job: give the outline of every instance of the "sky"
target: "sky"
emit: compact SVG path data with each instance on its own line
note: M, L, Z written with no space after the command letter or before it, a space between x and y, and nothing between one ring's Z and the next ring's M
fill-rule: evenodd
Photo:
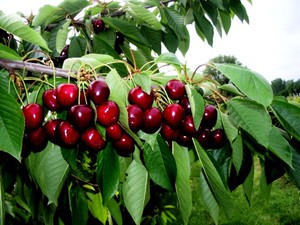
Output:
M245 66L254 71L264 76L270 82L277 78L281 78L285 80L296 80L300 79L300 66L299 62L300 58L300 0L252 0L252 4L245 0L241 0L247 9L250 23L243 23L236 17L233 22L229 34L223 34L222 38L215 30L214 43L212 47L200 39L195 32L194 27L189 27L191 39L190 48L185 57L178 55L182 62L186 62L188 67L193 70L199 65L206 63L211 59L219 55L233 55ZM0 10L10 14L20 11L28 16L32 10L35 15L41 6L48 4L55 5L59 4L62 0L0 0Z

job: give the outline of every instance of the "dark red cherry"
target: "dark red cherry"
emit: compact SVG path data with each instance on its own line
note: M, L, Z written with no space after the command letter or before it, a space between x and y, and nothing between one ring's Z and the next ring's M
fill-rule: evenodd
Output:
M180 98L179 104L184 108L186 115L190 115L192 114L191 110L191 106L189 100L187 96L184 96L181 100Z
M44 127L41 126L34 130L31 130L27 132L27 136L29 145L28 147L34 152L39 152L43 150L47 145L48 141Z
M116 141L120 139L123 133L123 129L122 128L118 123L115 123L111 125L106 128L106 137L114 141Z
M212 105L207 105L204 110L204 113L202 118L201 125L202 127L210 129L215 126L217 119L217 109Z
M66 45L61 52L59 57L61 60L62 61L63 61L68 58L69 49L69 45Z
M107 101L109 97L110 93L110 90L108 86L104 80L100 79L94 81L89 85L88 90L88 94L90 99L95 105L99 105Z
M120 156L126 157L130 156L130 154L134 152L135 147L134 146L134 142L133 138L126 133L123 133L122 137L120 139L115 142L113 142L113 145L117 152Z
M42 125L44 118L44 111L42 106L38 104L34 103L29 103L31 104L28 104L22 109L25 121L25 125L26 129L36 129Z
M74 105L78 102L78 88L76 84L68 83L59 84L56 90L56 96L58 104L63 107L70 107Z
M136 88L131 89L128 95L128 99L130 104L134 104L138 106L142 109L144 110L149 108L152 106L154 99L154 95L152 91L148 94L142 90L143 89L139 86L135 87Z
M208 129L200 128L198 132L197 139L202 146L202 147L206 149L209 148L210 148L211 145L210 140L211 142L210 135L210 130Z
M56 94L56 89L49 89L44 92L42 96L43 104L45 107L51 111L59 111L61 110L61 106L58 104Z
M177 138L177 140L178 144L179 144L185 147L189 147L193 146L193 144L192 137L188 135L181 133L180 132Z
M71 107L68 113L68 120L69 120L71 124L73 124L75 128L79 130L83 130L93 124L95 115L94 111L92 107L88 105L76 105Z
M178 127L182 124L182 120L183 120L185 114L184 110L182 106L176 103L174 103L167 106L166 107L163 112L163 119L166 123L172 127Z
M92 22L93 28L95 33L97 34L104 30L105 28L105 24L103 20L99 19L94 19Z
M44 126L44 129L46 133L48 139L53 143L58 143L57 138L57 128L58 124L62 122L64 120L60 119L54 119L47 121Z
M95 152L97 152L101 150L103 150L106 145L106 143L99 132L96 127L90 127L83 132L81 136L81 139L88 151L89 150Z
M161 127L162 121L162 113L158 108L152 107L144 111L144 119L142 129L143 132L150 134L155 133Z
M144 114L141 108L140 108L136 105L129 105L127 106L128 118L128 122L129 126L132 131L136 132L140 130L143 124Z
M165 87L167 93L170 99L174 100L178 100L182 98L183 98L186 93L185 87L183 83L179 80L175 79L171 79L173 80L168 81Z
M188 136L193 137L196 135L197 131L195 127L193 117L190 115L186 116L185 117L183 120L182 125L182 129L181 127L183 134L184 134Z
M173 128L168 125L169 124L163 123L162 124L160 132L164 140L169 141L167 142L171 141L175 141L177 138L179 134L179 131L181 131L177 128Z
M97 107L97 120L99 124L105 127L107 127L117 122L119 118L119 108L117 104L113 101L109 100L110 101L105 102Z
M62 121L64 122L59 123L57 127L57 136L59 140L63 147L73 147L78 143L80 136L79 132L75 129L73 125L67 121Z
M212 148L217 149L219 149L223 147L225 143L225 139L226 140L225 134L223 129L217 129L213 131L212 131L210 135L211 142Z
M89 93L87 88L86 90L82 90L78 93L80 94L79 99L80 105L85 105L89 104Z

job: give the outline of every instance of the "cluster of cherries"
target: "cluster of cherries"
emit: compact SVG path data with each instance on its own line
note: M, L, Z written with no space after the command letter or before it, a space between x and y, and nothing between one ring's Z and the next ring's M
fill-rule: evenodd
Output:
M127 156L134 151L135 147L134 140L123 128L119 120L120 110L116 102L109 100L110 90L104 79L98 79L91 82L85 91L80 90L76 84L68 83L64 83L59 85L55 88L47 90L42 94L43 106L36 103L31 103L22 108L25 120L25 132L23 142L24 149L28 149L37 152L43 150L49 141L66 148L80 147L87 150L95 152L102 150L106 146L107 140L111 141L118 154L122 156ZM180 80L173 79L166 84L165 89L172 103L168 104L162 111L153 105L155 98L153 90L148 93L143 90L140 86L135 87L129 91L128 96L129 105L127 107L129 129L136 133L140 131L150 134L159 131L161 135L167 142L176 141L180 144L188 147L192 145L192 137L197 138L204 148L219 148L223 146L225 137L222 129L218 129L212 130L216 123L217 119L217 109L212 105L206 106L204 112L200 128L196 130L194 123L188 98L186 95L185 86ZM49 119L45 123L44 107L53 112L58 112L67 111L66 119Z

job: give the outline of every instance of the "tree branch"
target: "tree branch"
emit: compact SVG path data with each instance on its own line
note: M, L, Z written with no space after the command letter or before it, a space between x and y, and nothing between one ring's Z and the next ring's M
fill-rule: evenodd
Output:
M42 73L42 74L53 75L55 71L55 76L67 78L69 77L69 70L42 65L40 64L27 62L10 60L4 59L0 59L0 67L10 71L15 69L19 69L21 70L25 69L26 71Z

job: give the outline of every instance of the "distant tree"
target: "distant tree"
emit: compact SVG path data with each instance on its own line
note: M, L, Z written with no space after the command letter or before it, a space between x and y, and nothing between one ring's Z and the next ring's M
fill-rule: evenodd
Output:
M221 84L225 84L229 82L229 79L222 74L222 73L211 66L207 65L203 72L203 73L207 75L211 75L213 78L214 79ZM240 65L241 67L242 63L234 56L230 55L220 55L218 56L213 58L209 60L208 64L215 63L224 63Z
M274 80L271 83L271 84L273 91L274 95L282 95L286 96L287 95L286 86L286 81L285 81L280 78L278 78Z

